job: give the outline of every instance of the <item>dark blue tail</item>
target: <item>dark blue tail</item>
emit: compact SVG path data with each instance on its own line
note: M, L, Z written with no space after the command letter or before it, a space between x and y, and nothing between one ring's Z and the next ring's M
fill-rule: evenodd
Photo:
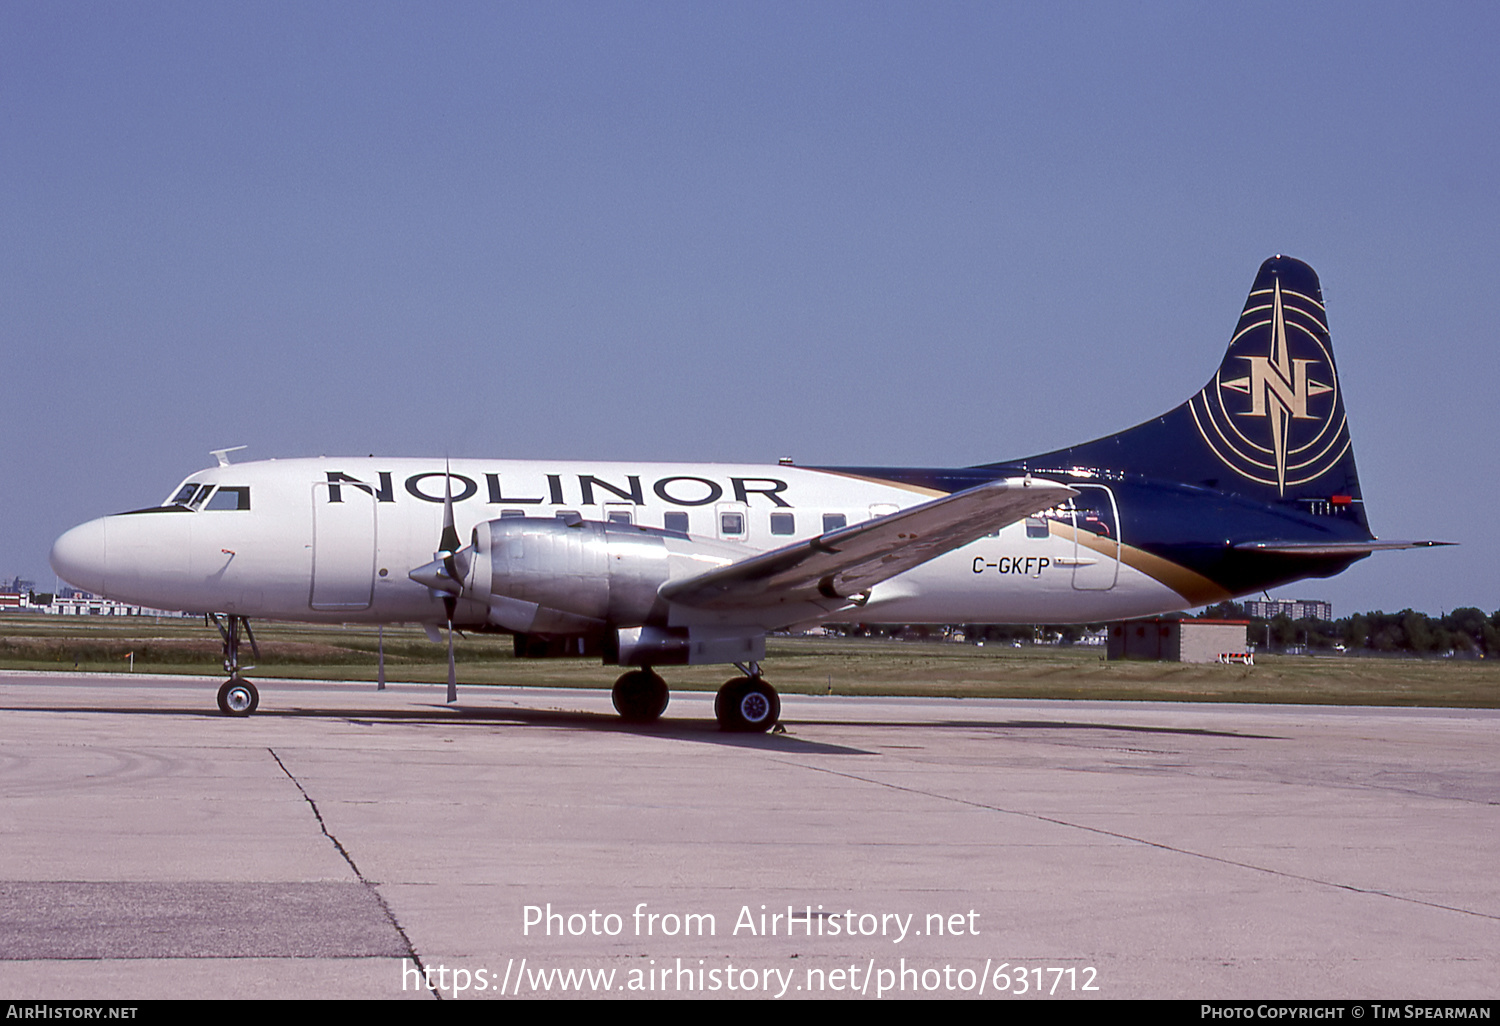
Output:
M1118 434L1021 461L1008 461L1002 466L1022 465L1036 473L1088 470L1095 474L1168 481L1240 495L1259 503L1287 506L1356 523L1369 534L1318 277L1311 267L1290 257L1276 256L1262 264L1218 371L1202 390L1171 412Z

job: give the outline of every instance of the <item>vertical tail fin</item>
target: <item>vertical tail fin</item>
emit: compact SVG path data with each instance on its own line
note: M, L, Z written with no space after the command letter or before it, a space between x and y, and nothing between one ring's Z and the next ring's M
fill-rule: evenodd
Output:
M1293 505L1304 511L1321 502L1368 530L1318 276L1305 262L1278 255L1261 265L1219 369L1205 387L1184 404L1153 420L1122 433L1026 460L1025 465L1035 471L1089 469L1203 486L1266 503Z
M1351 444L1318 278L1308 264L1278 256L1263 263L1220 368L1208 385L1186 405L1206 446L1227 467L1251 485L1258 485L1282 500L1304 496L1315 483L1314 495L1350 495L1358 491Z

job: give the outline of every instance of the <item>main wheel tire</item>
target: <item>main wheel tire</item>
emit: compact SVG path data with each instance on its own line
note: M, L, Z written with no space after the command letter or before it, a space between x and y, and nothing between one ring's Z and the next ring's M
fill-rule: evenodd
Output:
M780 720L780 697L774 688L759 677L739 677L728 681L718 692L715 702L715 713L722 730L736 732L767 732Z
M217 700L220 711L225 715L236 717L247 717L257 710L259 700L258 691L250 681L237 678L230 678L218 689Z
M731 729L726 721L727 714L727 703L732 700L737 688L748 678L738 677L726 682L716 693L714 708L715 717L722 729Z
M613 704L623 720L632 723L652 723L659 719L669 704L669 692L666 684L660 676L648 669L626 672L616 682L612 691Z

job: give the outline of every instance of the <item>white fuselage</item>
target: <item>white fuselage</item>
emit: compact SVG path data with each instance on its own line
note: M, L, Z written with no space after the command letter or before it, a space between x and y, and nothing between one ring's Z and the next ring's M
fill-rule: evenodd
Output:
M930 500L939 492L832 471L784 465L692 464L453 460L393 458L320 458L264 461L213 467L191 475L161 509L103 517L65 533L53 547L53 565L65 580L105 596L156 607L286 620L342 622L443 622L443 597L408 577L408 572L433 560L442 528L445 473L451 473L454 519L462 542L479 522L515 516L550 518L571 510L586 520L615 520L678 531L713 543L713 551L750 555ZM1151 563L1119 537L1105 539L1071 528L1066 514L1018 522L877 585L862 608L833 618L868 623L1029 623L1095 622L1173 610L1192 603L1145 571Z

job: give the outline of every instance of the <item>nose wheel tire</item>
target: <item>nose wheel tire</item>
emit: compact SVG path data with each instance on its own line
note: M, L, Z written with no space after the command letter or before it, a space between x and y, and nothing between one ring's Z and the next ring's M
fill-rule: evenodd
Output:
M232 677L222 685L218 691L217 698L219 709L225 716L246 717L252 714L258 706L259 698L258 691L250 681Z
M625 673L615 683L612 693L613 706L625 721L638 724L651 723L659 719L668 705L669 695L667 686L661 677L648 668Z
M715 702L715 713L722 730L734 732L763 732L771 730L780 719L780 697L774 688L759 677L739 677L730 680L719 690Z

